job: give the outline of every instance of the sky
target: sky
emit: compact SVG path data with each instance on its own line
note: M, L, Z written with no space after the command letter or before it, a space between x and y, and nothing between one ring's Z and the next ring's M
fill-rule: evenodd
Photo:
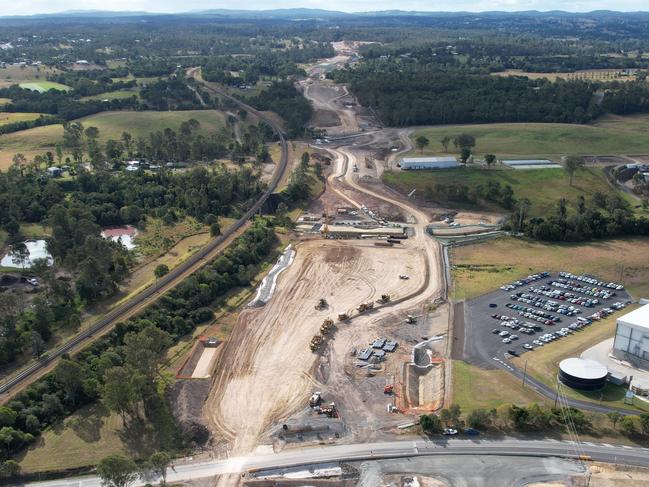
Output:
M10 0L0 0L0 16L61 12L71 10L145 11L154 12L183 12L216 8L266 9L304 7L353 12L385 10L392 9L430 11L476 11L498 10L509 11L532 10L562 10L579 12L603 9L627 11L649 10L648 0L583 0L579 1L565 0L455 0L451 2L440 2L433 0L346 0L249 0L244 3L234 3L222 0L24 0L20 1Z

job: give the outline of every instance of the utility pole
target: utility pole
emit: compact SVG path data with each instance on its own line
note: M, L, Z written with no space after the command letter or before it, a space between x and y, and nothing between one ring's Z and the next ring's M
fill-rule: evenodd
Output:
M522 385L523 389L525 387L526 377L527 363L528 363L527 359L526 359L524 367L524 373L522 381Z

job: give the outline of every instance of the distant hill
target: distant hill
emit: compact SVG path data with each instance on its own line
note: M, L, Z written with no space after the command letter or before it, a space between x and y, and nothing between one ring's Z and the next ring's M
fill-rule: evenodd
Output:
M629 12L621 12L606 10L601 10L589 12L543 11L534 10L513 12L499 11L469 12L463 11L450 12L436 11L415 11L393 10L358 12L346 12L322 9L298 8L288 8L284 9L255 10L235 9L211 9L195 11L172 13L161 13L141 11L72 10L63 12L29 15L0 16L4 19L28 19L99 18L158 17L186 17L209 16L228 18L251 19L281 19L294 20L317 19L323 20L344 19L368 17L420 17L443 18L463 17L480 18L505 18L509 17L552 18L562 17L573 18L609 19L614 18L649 18L649 11Z

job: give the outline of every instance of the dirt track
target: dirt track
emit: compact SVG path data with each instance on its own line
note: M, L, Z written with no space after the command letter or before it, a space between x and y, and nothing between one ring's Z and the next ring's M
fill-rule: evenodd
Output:
M204 412L218 439L228 443L233 454L247 453L271 442L270 434L284 423L304 416L309 395L315 390L322 390L329 400L335 399L354 438L370 438L379 431L404 421L403 416L386 413L383 385L389 381L401 382L403 363L410 361L411 344L433 329L427 326L427 304L445 297L446 288L440 245L424 233L430 217L406 200L384 189L378 179L385 166L392 163L397 154L393 152L387 162L378 161L369 169L364 164L365 155L397 144L402 151L411 149L407 131L383 130L369 133L360 131L358 113L345 88L315 81L303 82L305 95L312 100L316 109L335 111L341 121L339 127L327 127L329 134L359 132L359 138L340 140L339 145L325 147L334 159L333 173L329 177L325 196L356 207L378 201L403 213L414 235L400 245L388 248L375 246L372 241L311 240L297 243L295 262L280 276L274 296L265 307L243 312L218 361L216 378ZM337 331L322 355L312 354L308 344L326 317L335 319L338 313L351 311L362 302L378 299L382 293L389 293L393 302L368 314L354 317L350 323L337 324ZM364 347L378 336L388 336L401 342L400 348L381 365L381 375L368 379L353 365L350 350ZM419 402L442 404L449 389L450 372L441 366L428 378L411 387ZM448 307L442 307L437 313L435 325L442 334L448 333ZM423 309L422 327L404 326L406 313ZM314 306L322 296L331 304L328 309L317 311ZM358 183L358 176L368 176L376 185ZM438 346L445 356L448 335ZM235 479L221 479L222 484L237 484ZM410 280L399 279L399 274L409 274ZM358 173L351 170L354 164L361 168Z

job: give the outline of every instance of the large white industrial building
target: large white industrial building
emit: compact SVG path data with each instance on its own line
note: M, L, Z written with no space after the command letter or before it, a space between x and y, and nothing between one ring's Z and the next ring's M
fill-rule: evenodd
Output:
M618 318L613 348L613 354L616 358L627 361L638 367L649 369L649 303Z
M457 159L454 157L449 156L447 157L414 157L404 158L400 160L399 165L402 170L411 170L434 169L444 169L457 167L459 165Z

